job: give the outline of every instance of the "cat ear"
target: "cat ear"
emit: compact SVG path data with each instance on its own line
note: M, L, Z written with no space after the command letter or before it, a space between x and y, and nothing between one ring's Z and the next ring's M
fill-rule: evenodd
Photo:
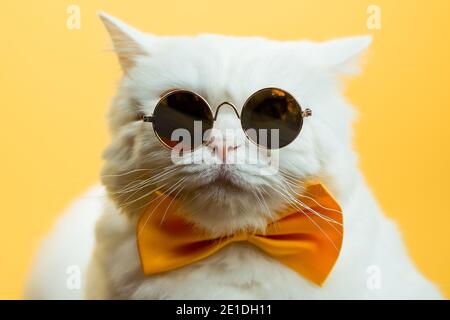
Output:
M146 35L138 30L131 27L118 19L103 12L99 12L98 15L103 22L110 36L113 43L114 49L117 55L122 68L125 73L134 66L137 57L142 56L149 55L148 50L145 45Z
M372 42L372 37L368 35L366 36L359 36L335 39L317 44L315 49L316 59L320 59L319 64L324 65L332 69L341 74L355 74L359 72L359 62L361 57Z

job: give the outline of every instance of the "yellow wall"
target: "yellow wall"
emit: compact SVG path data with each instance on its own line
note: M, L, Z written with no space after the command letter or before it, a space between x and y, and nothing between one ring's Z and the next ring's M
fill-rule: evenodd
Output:
M449 19L450 1L335 0L278 0L273 2L233 0L221 1L95 1L91 0L65 1L30 1L2 0L0 15L1 48L0 53L0 173L1 216L0 222L0 298L19 298L33 250L59 213L70 201L97 179L101 163L100 154L108 139L104 118L106 108L120 74L120 69L113 55L104 50L108 45L107 35L96 15L96 10L102 9L144 30L158 34L170 34L206 32L243 35L260 35L281 39L300 39L306 37L319 40L337 36L371 33L375 38L364 74L352 82L346 92L362 114L356 126L355 145L359 152L361 167L386 213L398 221L411 253L419 268L450 296L449 206L445 203L450 193L449 149L450 83ZM366 26L366 8L373 3L379 5L382 11L382 30L368 30ZM81 30L71 30L66 27L66 9L70 3L81 7Z

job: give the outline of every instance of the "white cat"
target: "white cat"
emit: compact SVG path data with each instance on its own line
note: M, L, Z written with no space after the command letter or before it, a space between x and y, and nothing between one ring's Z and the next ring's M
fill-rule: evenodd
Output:
M106 161L102 175L107 192L99 186L76 202L43 245L28 284L27 296L31 298L156 299L268 299L378 299L441 298L440 291L417 271L407 254L395 224L384 216L374 199L357 167L356 155L352 149L351 128L354 112L341 93L340 77L357 73L358 58L370 44L372 38L365 36L353 37L318 43L309 41L277 41L254 37L239 37L212 35L165 37L145 34L102 12L101 17L111 36L124 73L110 113L111 143L104 155ZM340 257L323 287L319 287L249 244L234 244L201 261L179 269L153 276L143 276L136 245L136 220L148 200L149 192L163 183L171 185L184 181L177 190L189 200L185 206L193 223L217 236L250 227L258 230L265 227L268 217L254 191L265 192L264 203L274 212L287 201L285 184L308 179L320 179L333 193L343 209L345 234ZM244 181L237 190L225 183L214 179L218 166L213 164L177 166L171 162L170 151L160 144L149 124L141 121L135 116L141 112L150 114L163 93L173 89L187 89L202 95L214 109L223 101L230 101L239 109L247 97L258 89L272 86L282 88L293 94L302 105L312 107L315 116L305 121L301 134L294 142L280 150L280 171L274 175L255 175L250 164L232 168L228 179ZM222 108L214 126L222 130L240 128L240 122L231 108ZM238 156L245 156L237 146L231 152ZM145 178L148 183L136 188ZM236 139L245 139L243 134Z

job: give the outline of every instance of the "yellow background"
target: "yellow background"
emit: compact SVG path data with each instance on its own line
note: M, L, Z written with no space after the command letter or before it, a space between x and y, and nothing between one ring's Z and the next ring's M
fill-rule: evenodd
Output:
M157 34L172 34L206 32L242 35L260 35L281 39L295 39L308 38L320 40L338 36L371 33L374 38L364 73L350 84L346 93L362 114L356 125L355 145L360 155L360 166L387 214L398 221L411 254L422 272L439 285L450 298L450 212L448 203L450 189L449 150L450 126L450 54L449 50L450 4L449 0L407 1L378 0L316 1L308 0L246 1L242 0L212 1L95 1L91 0L65 1L9 1L2 1L0 17L1 48L0 53L0 130L1 138L0 175L1 214L0 219L0 298L19 298L37 241L48 231L58 214L78 195L97 180L101 163L100 154L108 140L104 116L121 72L114 56L107 51L109 39L96 14L96 9L104 10L143 30ZM366 26L368 4L378 4L382 11L382 30L368 30ZM71 31L66 26L68 4L78 4L81 9L81 29Z

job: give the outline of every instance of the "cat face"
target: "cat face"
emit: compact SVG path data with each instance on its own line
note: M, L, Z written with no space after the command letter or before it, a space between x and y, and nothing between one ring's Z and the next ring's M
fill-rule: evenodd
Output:
M319 43L304 41L276 41L255 37L237 37L213 35L201 35L193 37L158 37L144 34L105 14L100 14L112 38L124 75L110 112L112 142L105 154L106 161L102 177L111 198L126 212L136 216L151 201L158 202L157 190L169 195L183 206L183 213L191 222L214 233L223 234L243 229L263 229L268 220L274 219L276 212L297 198L296 193L302 193L303 183L309 179L323 179L338 193L345 188L345 176L355 169L350 137L352 110L340 93L338 76L356 72L355 61L371 42L369 37L348 38ZM152 124L139 121L139 113L151 115L160 98L169 91L175 89L189 90L203 96L215 113L217 106L224 102L232 103L240 114L243 104L252 93L266 87L276 87L288 91L302 106L313 109L313 117L305 119L301 133L293 142L275 152L249 147L248 142L235 111L227 105L222 107L214 124L214 131L207 143L193 151L188 157L202 157L202 162L190 163L187 156L174 160L171 150L162 145L152 129ZM276 170L271 169L276 156ZM252 159L258 159L257 165Z

